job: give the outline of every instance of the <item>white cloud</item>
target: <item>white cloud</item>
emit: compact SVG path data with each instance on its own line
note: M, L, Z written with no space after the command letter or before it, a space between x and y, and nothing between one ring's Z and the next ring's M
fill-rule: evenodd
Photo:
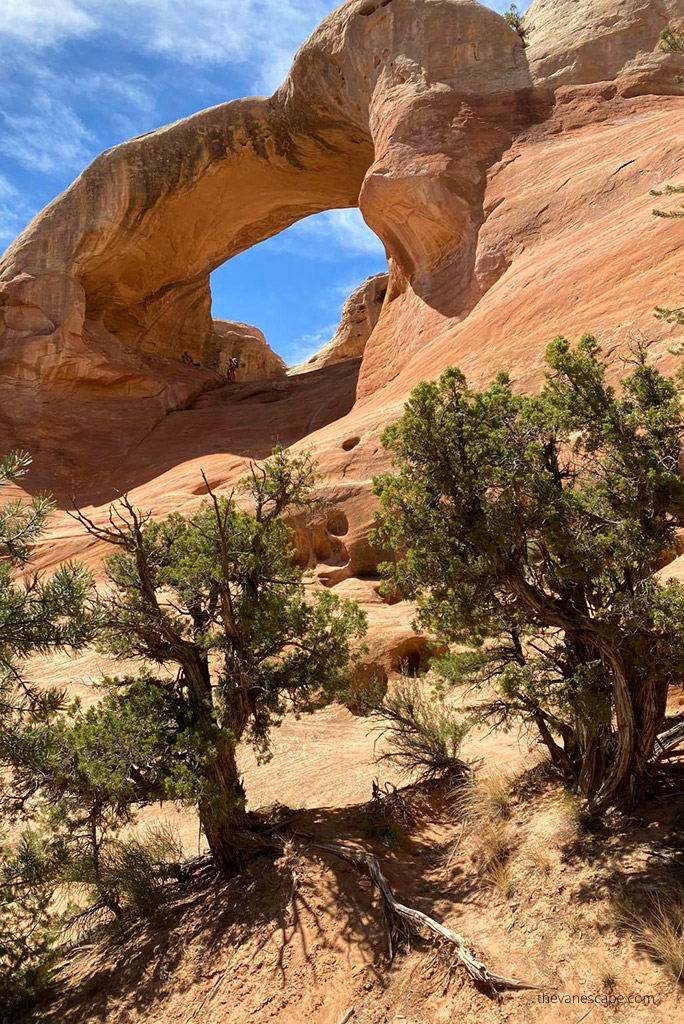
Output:
M0 251L13 240L35 211L29 205L19 191L4 175L0 174Z
M130 51L141 53L157 52L187 64L231 63L251 69L254 87L270 92L278 86L286 74L295 50L326 14L336 6L335 0L160 0L15 0L3 0L3 17L0 26L0 43L21 43L33 50L55 47L68 41L97 35L123 40Z
M95 30L96 22L87 9L90 5L82 0L3 0L2 22L0 26L0 36L16 42L39 48L54 46L74 37L82 37Z
M326 325L315 331L301 336L288 346L288 357L291 365L296 365L305 362L318 352L333 336L338 326L338 321Z
M335 259L341 250L348 254L363 256L376 256L384 262L385 254L383 243L365 223L358 208L328 211L308 217L292 226L279 239L279 247L318 259L324 254L324 258Z
M38 94L31 113L14 114L6 110L0 110L0 116L4 122L0 143L0 152L28 168L48 173L64 169L78 169L90 160L98 148L96 137L85 126L70 107L57 98L43 92Z

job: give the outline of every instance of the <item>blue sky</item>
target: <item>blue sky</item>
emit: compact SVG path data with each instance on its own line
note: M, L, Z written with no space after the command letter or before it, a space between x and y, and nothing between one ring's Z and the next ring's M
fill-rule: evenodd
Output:
M336 4L333 0L0 0L0 250L103 149L214 104L249 94L269 94L281 83L297 47ZM354 209L321 214L301 222L223 265L212 277L214 315L249 322L261 328L274 349L290 364L307 357L333 335L345 297L368 275L385 269L384 249ZM509 3L495 0L487 5L503 12Z

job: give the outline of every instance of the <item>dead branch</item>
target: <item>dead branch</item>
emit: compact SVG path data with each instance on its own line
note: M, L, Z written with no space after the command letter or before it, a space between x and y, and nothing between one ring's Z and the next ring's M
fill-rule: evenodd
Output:
M311 845L364 867L381 894L388 924L390 945L390 958L392 954L393 940L400 933L419 933L421 929L427 930L456 947L457 956L473 980L496 992L502 989L540 989L541 986L511 977L493 973L469 951L463 937L452 931L422 912L397 901L382 873L378 859L371 853L351 845L335 842L319 842L304 834Z

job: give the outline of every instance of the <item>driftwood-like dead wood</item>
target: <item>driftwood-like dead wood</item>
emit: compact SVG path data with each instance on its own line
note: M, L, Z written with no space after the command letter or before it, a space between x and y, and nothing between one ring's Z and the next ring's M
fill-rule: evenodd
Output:
M470 952L463 937L442 925L427 914L398 902L382 872L378 860L371 852L343 843L318 841L309 836L304 836L313 847L326 851L363 867L381 894L387 922L390 958L393 957L395 939L402 932L407 935L425 930L456 947L456 954L468 973L475 981L496 992L502 989L539 989L541 986L511 977L493 973Z

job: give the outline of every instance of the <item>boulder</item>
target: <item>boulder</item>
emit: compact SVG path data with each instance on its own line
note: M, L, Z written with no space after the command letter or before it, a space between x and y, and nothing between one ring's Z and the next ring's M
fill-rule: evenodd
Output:
M214 319L212 332L204 348L202 355L202 363L205 367L216 370L223 375L227 374L231 357L237 359L239 366L236 377L237 381L243 382L268 378L284 374L286 369L285 363L269 346L262 332L256 327L236 321Z

